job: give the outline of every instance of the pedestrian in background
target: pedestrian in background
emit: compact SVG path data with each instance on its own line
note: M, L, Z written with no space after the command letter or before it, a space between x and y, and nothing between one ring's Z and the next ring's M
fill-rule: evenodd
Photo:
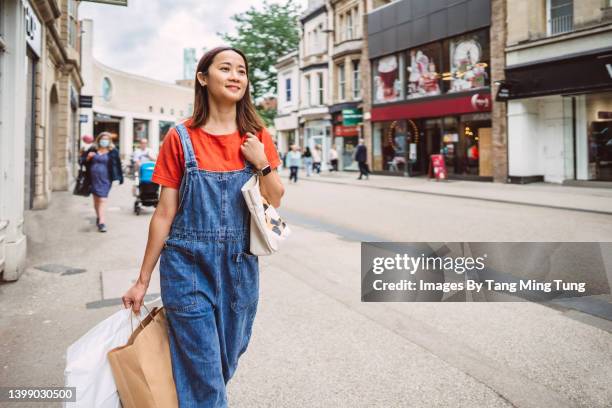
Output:
M161 195L150 224L146 248L138 279L122 298L124 306L139 314L154 269L159 258L161 296L167 317L173 377L180 407L228 407L226 386L236 371L239 359L249 344L259 299L259 260L249 249L250 213L240 189L257 173L261 194L273 207L279 207L284 189L277 171L280 161L271 136L257 112L250 96L247 57L234 47L217 47L205 53L198 63L195 75L193 116L168 132L156 163L152 181L162 185Z
M360 173L358 179L361 180L363 175L369 180L369 169L367 163L367 148L364 143L364 139L360 137L355 153L355 159L358 163Z
M301 154L296 145L295 144L291 146L291 150L287 154L286 160L290 170L290 176L289 181L293 180L297 184L299 166L301 166Z
M334 145L333 144L329 151L330 162L331 166L330 168L330 172L337 171L338 171L338 153Z
M139 145L137 149L136 148L132 154L132 161L134 172L135 174L139 172L140 165L145 162L150 162L156 160L156 156L152 149L148 145L148 140L145 138L141 138L139 141Z
M304 164L308 178L312 174L312 170L313 160L311 151L309 147L306 147L302 155L304 159Z
M313 172L316 172L316 174L320 174L322 157L321 145L317 144L312 152L313 168Z
M96 225L99 232L106 232L107 230L105 213L107 200L113 181L119 181L119 184L123 184L123 174L119 154L113 143L109 132L102 132L97 137L94 144L81 155L79 162L86 165L92 193L93 197L94 208L96 213Z

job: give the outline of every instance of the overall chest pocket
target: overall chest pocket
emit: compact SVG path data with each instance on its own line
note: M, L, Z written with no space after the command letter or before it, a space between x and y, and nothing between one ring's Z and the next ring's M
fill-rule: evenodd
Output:
M232 255L232 265L234 278L232 296L231 306L234 311L239 312L244 310L258 301L259 295L259 275L258 256L241 252Z
M165 242L160 259L160 282L162 302L167 309L178 311L185 311L196 305L196 267L195 258L193 246L189 242L176 239L169 239Z

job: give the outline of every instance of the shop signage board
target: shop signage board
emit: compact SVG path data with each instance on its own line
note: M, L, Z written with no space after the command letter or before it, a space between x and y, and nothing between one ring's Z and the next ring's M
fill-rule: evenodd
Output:
M352 108L350 109L343 109L342 112L343 122L341 123L345 126L353 126L357 125L361 123L363 119L363 115L361 109Z
M445 165L444 156L440 154L434 154L430 156L429 170L428 173L430 178L434 178L438 181L439 180L443 180L447 179L448 173L447 175L447 170Z
M82 108L92 108L93 104L93 96L89 95L80 95L79 98L79 107Z
M537 61L527 64L507 67L505 83L508 88L509 97L505 99L516 99L540 96L575 93L588 91L607 90L612 86L612 47L568 56Z
M42 47L42 24L33 10L29 2L24 3L25 19L26 41L29 46L33 50L37 57L41 57Z
M356 126L346 126L338 125L334 127L334 135L336 136L343 137L347 137L358 136L359 132L358 127Z
M106 4L122 6L128 7L128 0L80 0L86 2L90 2Z

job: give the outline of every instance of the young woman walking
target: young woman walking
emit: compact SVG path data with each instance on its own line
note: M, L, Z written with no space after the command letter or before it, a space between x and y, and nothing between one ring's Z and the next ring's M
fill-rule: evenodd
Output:
M227 407L226 385L235 373L239 358L247 349L258 304L259 292L258 258L249 252L249 213L240 189L256 171L260 174L260 193L275 207L279 207L284 188L277 172L273 170L281 163L273 143L250 99L247 60L242 51L229 47L220 47L208 51L199 61L196 75L194 112L192 118L170 130L165 139L156 164L153 181L163 185L160 200L150 223L148 240L139 278L123 297L124 306L139 313L153 271L161 252L160 269L161 295L168 321L173 373L180 407Z

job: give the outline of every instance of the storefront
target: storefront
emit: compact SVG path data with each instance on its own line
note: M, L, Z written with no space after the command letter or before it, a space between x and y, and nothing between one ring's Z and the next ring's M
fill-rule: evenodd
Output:
M329 107L332 114L333 131L333 135L331 144L335 147L339 158L339 170L358 171L358 166L353 157L359 138L362 137L362 110L357 107L357 103L348 103Z
M320 119L313 119L303 121L304 150L308 146L312 152L318 144L321 149L321 170L328 170L329 154L329 149L331 145L331 124L330 120Z
M373 105L371 114L372 128L372 169L376 172L410 176L427 174L431 154L444 154L449 177L473 180L492 181L491 109L489 32L488 28L481 29L421 45L373 60Z
M496 98L508 101L508 116L509 174L511 181L519 183L534 181L545 181L570 184L593 183L589 185L602 185L612 181L612 48L607 47L586 52L507 66L506 79L501 85Z

